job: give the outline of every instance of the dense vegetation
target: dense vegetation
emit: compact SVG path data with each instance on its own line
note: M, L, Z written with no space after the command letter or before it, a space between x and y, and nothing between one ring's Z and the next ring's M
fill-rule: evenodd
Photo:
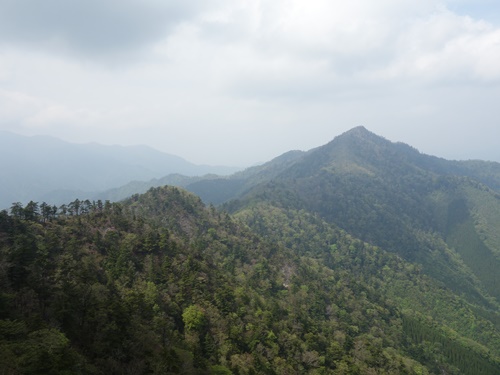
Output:
M198 196L173 187L158 187L119 203L79 200L57 207L43 203L13 204L9 211L0 211L0 374L445 374L491 375L500 373L500 318L498 277L500 208L496 189L467 175L451 175L445 162L424 156L404 145L394 145L360 128L310 153L289 153L265 166L254 168L227 179L196 180L199 188L212 187L218 200L237 188L241 199L225 204L224 210L204 205ZM476 175L496 181L494 164Z
M500 194L484 183L498 178L491 164L485 162L483 170L480 162L475 163L478 169L474 174L468 163L460 164L421 154L410 146L392 143L361 128L355 128L326 145L311 151L272 178L253 187L238 199L225 205L229 211L236 212L256 202L277 205L289 209L300 209L317 214L327 222L343 229L355 237L401 256L408 261L420 264L426 274L445 283L448 288L489 309L498 310L498 303L491 301L491 297L500 299L500 275L496 270L500 269L499 241L497 230L500 219ZM484 180L474 180L471 175L481 176Z
M33 201L24 208L14 204L11 216L4 211L0 215L1 264L0 331L0 366L5 374L40 373L212 373L216 374L357 373L459 373L459 363L474 363L476 374L491 373L490 369L500 369L496 359L499 339L498 331L486 320L477 317L466 303L446 292L442 292L413 265L351 237L303 212L287 218L291 226L280 228L282 211L251 212L256 220L265 220L264 240L224 213L203 205L197 197L173 188L157 188L123 203L72 203L69 210L44 216ZM454 317L458 326L475 324L478 328L467 333L476 340L467 340L450 328L436 330L438 336L429 336L428 331L447 317ZM434 298L445 299L441 310L435 306L430 310L434 317L404 307L424 296L429 302ZM461 322L455 312L456 303L461 304L464 316ZM278 229L289 230L286 235L278 234ZM451 350L446 339L456 343ZM304 235L297 238L299 229Z
M486 310L468 302L463 298L456 295L441 283L425 275L421 265L405 261L400 257L356 239L315 216L305 212L260 203L241 211L237 215L264 236L278 242L300 254L315 258L335 272L345 272L350 276L369 285L386 298L396 307L405 321L419 321L420 336L415 336L411 333L411 340L420 344L424 336L429 346L436 345L442 350L451 348L447 339L457 345L457 350L466 351L472 356L474 351L480 358L500 355L500 323L498 310ZM428 331L433 331L436 336L425 336ZM454 358L451 354L447 360L454 362ZM477 374L481 372L474 371L465 373ZM485 371L486 375L495 372ZM468 362L473 357L467 357Z

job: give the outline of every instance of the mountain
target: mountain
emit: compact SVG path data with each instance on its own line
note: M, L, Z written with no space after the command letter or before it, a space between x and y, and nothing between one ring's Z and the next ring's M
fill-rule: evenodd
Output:
M278 176L289 167L310 154L315 154L324 148L320 147L307 152L295 150L281 155L266 163L231 174L226 173L214 172L199 173L195 176L188 173L175 173L153 178L149 180L135 180L89 195L90 199L95 199L119 201L137 193L143 193L152 187L162 186L167 184L182 187L200 196L205 202L218 205L240 197L249 190L257 185L271 180ZM469 177L488 186L496 191L500 191L500 163L476 160L458 161L452 161L422 154L410 146L400 143L393 143L383 140L390 143L395 150L399 149L408 158L407 162L412 162L420 168L426 169L438 175L452 176L453 175ZM342 138L347 139L352 136L371 133L363 127L357 127L346 133L331 143L335 149L335 143L342 143ZM384 139L373 134L372 140ZM346 158L350 157L349 153L343 153ZM57 192L63 196L64 192ZM336 155L341 159L342 155Z
M73 144L49 137L43 136L26 137L3 131L0 134L0 170L2 174L2 183L0 187L0 207L6 208L11 206L13 202L26 202L30 200L38 200L58 204L78 198L91 198L98 192L121 186L133 180L147 180L164 176L173 173L180 173L190 176L212 173L225 174L236 172L236 168L195 165L177 156L166 154L145 146L105 146L97 144Z
M202 198L204 202L219 205L244 193L252 187L262 182L267 181L276 176L301 157L305 152L296 150L290 151L264 164L252 167L246 169L227 176L222 176L214 174L209 174L202 176L186 176L179 174L172 174L158 179L154 179L147 181L134 181L120 187L101 192L93 197L95 199L119 201L127 198L134 194L141 193L145 193L150 187L157 187L165 185L172 185L185 188L185 189L194 193Z
M390 252L417 266L419 271L463 299L460 305L469 307L476 315L489 321L498 329L500 325L500 273L500 243L498 233L500 222L500 164L480 161L449 161L420 153L408 145L391 142L370 132L361 126L339 136L329 143L306 153L277 175L253 187L224 206L227 210L243 220L260 235L306 254L315 254L338 268L338 256L330 255L332 239L327 234L330 228L339 228L365 243ZM456 324L458 316L440 311L439 303L427 301L422 290L416 291L409 283L403 288L389 293L403 305L433 318L437 325L452 326L460 336L476 340L489 330L484 327L478 330L473 322ZM481 342L491 348L492 343Z
M500 239L495 226L500 220L499 196L500 188L500 163L479 161L451 161L423 154L410 146L400 143L394 143L372 133L363 127L357 127L337 137L328 144L306 152L292 151L261 165L226 177L210 176L192 178L173 176L156 182L156 187L165 182L180 186L198 195L206 202L217 204L227 202L225 207L232 212L237 212L256 202L279 203L283 207L306 210L318 214L325 220L370 243L403 256L407 260L422 264L426 272L455 290L465 292L469 299L491 309L490 298L500 299L500 276L496 271L500 266ZM129 186L121 197L134 192ZM147 184L142 186L143 191L154 185Z
M333 158L331 162L336 164L336 168L345 172L350 172L349 168L358 168L364 164L366 158L378 157L382 155L370 155L370 153L391 152L393 158L403 157L401 162L408 166L413 165L417 168L425 170L438 176L461 176L470 178L500 192L500 163L477 160L453 161L423 154L410 146L402 143L393 143L368 131L365 127L359 126L338 137L328 144L306 152L300 151L290 151L264 164L246 169L227 176L204 176L193 179L176 176L172 178L166 177L164 181L170 184L183 187L201 197L206 202L218 205L240 197L250 189L262 183L268 182L279 176L296 163L301 165L307 172L309 167L314 167L323 161L328 164L329 157ZM134 192L139 193L145 192L147 187L160 186L158 181L151 181L142 184L142 189ZM119 196L123 199L132 191L131 186L125 186Z
M256 186L241 196L239 202L229 203L227 207L234 212L258 201L269 202L293 209L303 209L320 215L324 220L337 226L365 241L396 253L408 260L420 262L429 274L445 283L462 291L466 290L470 299L481 300L487 307L490 296L500 300L500 275L496 270L500 269L500 244L495 228L496 223L500 223L500 196L497 192L500 167L497 163L449 161L421 154L410 146L391 142L370 132L361 126L336 138L330 143L308 152L277 176ZM443 247L446 251L436 250Z
M171 181L202 192L202 197L172 186L155 187L119 202L75 200L59 208L33 202L0 212L0 367L5 373L270 374L407 374L492 375L500 373L500 282L498 273L500 258L500 204L498 164L479 161L450 161L421 153L406 144L391 142L359 126L308 152L293 151L259 166L225 177L169 177ZM212 199L226 202L219 207L204 205Z
M83 211L55 212L41 216L31 205L12 213L0 212L0 367L4 373L142 374L441 374L496 374L500 369L500 330L489 320L479 315L470 304L431 278L424 275L416 265L353 237L311 213L263 205L248 207L245 212L260 223L260 230L252 230L240 221L245 219L243 211L236 218L203 204L195 195L173 187L159 187L119 203L92 204ZM438 319L448 317L445 325Z

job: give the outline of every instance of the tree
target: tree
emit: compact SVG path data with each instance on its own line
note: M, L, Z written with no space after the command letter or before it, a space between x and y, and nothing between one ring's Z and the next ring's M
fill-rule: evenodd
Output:
M40 203L40 213L42 217L42 221L45 222L50 220L54 218L56 213L57 213L57 207L53 206L51 206L45 202Z
M21 202L17 202L13 203L10 209L11 215L15 218L20 219L24 218L24 211L23 206Z
M205 314L199 306L195 305L191 305L185 309L182 315L183 320L185 328L189 331L193 330L196 331L200 330L204 326L205 322Z
M71 215L75 215L77 216L80 214L81 202L79 199L76 199L76 200L70 203L68 207L68 211L69 211Z
M24 211L24 216L25 220L35 221L40 214L39 211L39 206L37 202L31 201L25 206Z

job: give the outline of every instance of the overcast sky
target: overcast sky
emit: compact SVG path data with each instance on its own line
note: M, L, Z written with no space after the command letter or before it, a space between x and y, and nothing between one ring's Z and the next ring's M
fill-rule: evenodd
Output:
M500 2L496 0L348 0L0 0L0 128L25 135L44 134L79 143L94 141L105 144L146 144L197 163L245 166L267 160L291 149L305 150L322 145L348 129L360 125L390 140L408 143L423 152L451 159L486 159L500 161Z

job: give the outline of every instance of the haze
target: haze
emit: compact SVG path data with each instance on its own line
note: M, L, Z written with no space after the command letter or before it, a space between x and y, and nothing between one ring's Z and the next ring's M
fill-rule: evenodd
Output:
M451 159L482 159L499 161L500 115L500 4L494 0L418 1L384 0L380 1L264 0L163 1L157 0L92 0L73 2L62 0L0 0L0 129L25 135L44 134L79 143L94 142L105 144L145 144L196 163L246 166L269 159L291 149L305 150L324 144L337 135L359 124L391 140L408 143L423 152Z

